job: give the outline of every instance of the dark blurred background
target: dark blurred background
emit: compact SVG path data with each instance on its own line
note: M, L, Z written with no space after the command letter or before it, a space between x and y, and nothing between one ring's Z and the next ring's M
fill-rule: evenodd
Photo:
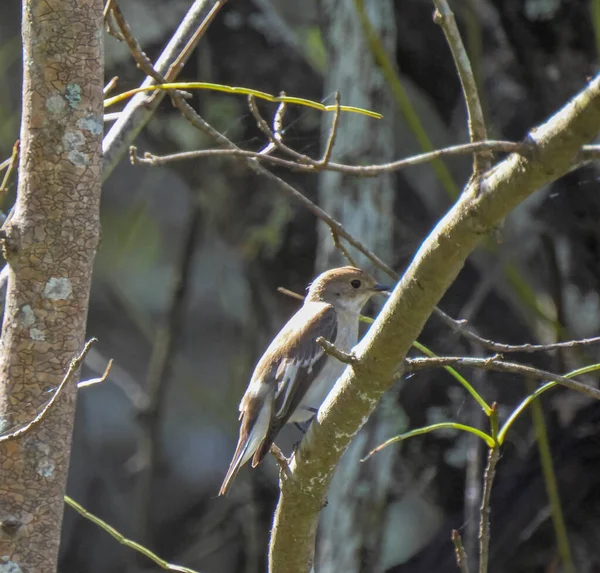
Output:
M107 382L80 392L68 493L93 513L168 560L207 573L264 571L271 520L277 496L277 469L270 459L254 471L244 468L227 498L215 498L237 440L237 406L258 357L299 303L276 292L279 285L300 293L317 272L343 263L328 234L307 210L283 197L274 186L231 158L200 159L160 167L132 166L124 157L103 187L101 247L97 257L87 333L100 339L87 360L84 375L99 376L111 357L116 361ZM179 79L222 83L334 103L334 91L341 91L342 102L383 112L383 121L343 115L333 158L352 164L383 163L422 151L408 117L419 118L434 148L468 141L464 104L453 62L441 30L432 22L433 4L428 0L364 0L365 12L378 33L411 105L402 111L392 85L374 61L352 0L230 0L201 42ZM317 571L455 572L450 529L460 530L473 563L485 451L475 437L456 433L432 434L389 448L363 465L357 460L372 447L401 431L448 419L486 427L478 409L450 376L439 371L418 374L392 388L345 458L333 484L319 530ZM537 193L506 220L499 243L491 239L474 254L440 306L455 317L467 318L480 334L506 343L546 342L597 335L600 322L600 200L597 167L589 164ZM479 82L490 138L518 141L581 89L598 68L600 3L596 0L465 0L452 3ZM366 180L330 173L307 175L279 169L275 172L328 211L400 272L470 176L469 157L447 159L445 168L426 165ZM530 415L527 411L507 438L492 498L491 572L541 572L561 570ZM555 388L542 400L575 569L580 572L600 571L600 406L572 392ZM159 569L66 508L60 570L66 573L139 572ZM0 18L0 159L7 158L18 135L21 55L19 34L20 2L3 0ZM190 5L190 0L120 0L120 5L145 51L155 61ZM242 97L198 90L190 101L199 113L241 147L259 151L266 143ZM165 98L151 123L135 141L139 151L161 154L211 147L213 143L187 123ZM290 105L284 122L286 144L318 159L332 115ZM521 377L463 371L505 418L529 389ZM143 78L124 45L106 35L106 80L119 75L118 91L139 85ZM485 356L486 351L463 340L433 318L419 339L439 354ZM600 360L597 347L582 350L513 357L559 373ZM280 444L288 453L301 436L293 427L282 434ZM158 388L158 407L148 414L148 388ZM165 364L160 354L170 333L175 345ZM183 292L174 297L174 277L185 277ZM275 106L260 103L260 109L269 120ZM184 308L173 314L173 298Z

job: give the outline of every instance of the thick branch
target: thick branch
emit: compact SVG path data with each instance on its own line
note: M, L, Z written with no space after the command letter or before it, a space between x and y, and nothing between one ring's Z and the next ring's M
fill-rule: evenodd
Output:
M455 279L470 253L495 225L509 214L518 204L542 186L556 179L568 171L576 161L581 145L593 139L600 130L600 77L595 77L584 90L546 123L530 133L531 152L526 155L511 155L482 177L480 183L472 181L449 213L442 219L422 246L368 333L355 349L358 362L346 370L319 411L317 422L312 424L291 465L293 476L282 483L281 496L276 511L270 550L270 573L304 573L309 570L313 559L316 528L319 512L336 465L352 439L364 424L385 391L389 389L396 369L402 362L439 300Z

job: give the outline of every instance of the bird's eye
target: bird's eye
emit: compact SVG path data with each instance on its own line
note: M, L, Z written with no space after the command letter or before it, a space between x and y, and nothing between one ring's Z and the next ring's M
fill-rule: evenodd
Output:
M357 279L355 279L351 281L350 284L353 288L357 289L361 287L361 281Z

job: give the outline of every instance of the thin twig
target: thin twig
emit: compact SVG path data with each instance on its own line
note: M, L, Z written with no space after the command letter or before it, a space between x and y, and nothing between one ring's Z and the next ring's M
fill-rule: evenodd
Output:
M332 356L341 362L347 364L356 364L357 360L356 356L352 353L347 353L338 349L332 342L327 341L324 337L320 336L315 341L322 347L326 354L328 354Z
M283 137L283 122L285 114L286 109L286 103L282 101L278 106L273 120L273 130L274 136L277 141L282 141ZM282 97L285 97L286 93L282 90L279 95Z
M82 506L65 494L64 499L65 503L71 507L86 519L101 528L109 534L121 544L145 556L163 569L170 571L181 573L199 573L189 568L172 564L162 559L145 547L125 537L113 527L93 514L88 511Z
M106 85L103 89L103 96L107 95L115 88L118 81L118 76L114 76Z
M262 116L257 106L255 97L252 93L247 96L248 105L249 109L255 120L259 129L266 135L269 141L273 144L277 146L278 143L282 143L281 142L282 137L276 138L274 133L266 121Z
M304 301L304 297L301 295L283 287L279 287L278 286L277 291L285 295L300 301Z
M340 105L341 101L339 92L335 92L335 103L336 107L332 123L332 127L329 131L329 133L323 156L320 162L321 167L324 168L328 165L333 149L335 142L338 127L339 123L340 109Z
M104 382L107 378L109 374L113 364L113 359L110 359L106 367L104 372L101 377L94 378L84 381L80 381L77 385L77 389L84 388Z
M334 245L342 254L348 261L353 267L359 267L355 261L341 241L339 235L331 229L332 240L333 238Z
M295 200L301 204L336 232L350 244L368 257L376 267L393 276L397 276L393 270L382 260L369 249L362 242L346 231L342 224L336 220L288 183L260 165L256 159L245 158L245 161L252 171L267 178L276 184L277 188L287 196ZM190 105L181 98L177 103L178 108L193 126L199 129L227 149L240 150L235 144L205 121Z
M200 40L205 34L218 13L224 6L228 0L217 0L211 9L174 62L169 67L165 75L165 82L170 82L177 77Z
M501 454L498 445L489 451L488 461L484 476L483 484L483 492L481 510L479 539L480 543L480 550L479 573L487 573L488 568L489 556L490 529L491 493L497 464Z
M467 328L467 322L454 319L437 307L434 312L443 322L453 330L468 340L475 342L492 351L500 353L512 353L517 352L530 353L568 348L575 348L600 343L600 336L589 338L542 345L534 344L529 344L513 345L496 342L482 337Z
M150 100L146 94L137 94L126 106L103 140L103 180L106 180L137 135L150 119L166 92L161 92ZM178 67L173 69L173 75L181 68L180 55L181 51L187 49L189 39L199 26L204 28L202 22L206 19L207 5L212 5L209 13L214 19L213 6L223 7L224 2L218 1L213 3L209 0L195 0L175 33L153 67L156 72L160 74L168 72L170 65L175 61L179 62ZM148 76L141 86L151 85L156 82ZM170 81L175 79L172 74Z
M80 367L88 352L97 339L93 338L88 341L79 355L72 360L66 373L63 379L46 405L42 409L31 421L12 430L7 433L0 436L0 443L17 438L25 434L29 431L41 421L55 403L62 391L78 372Z
M451 538L455 548L455 550L457 565L461 573L469 573L467 554L464 548L460 534L457 530L452 530Z
M268 124L262 116L256 104L256 99L254 95L250 94L248 97L248 105L251 112L256 121L259 128L266 136L271 144L277 149L286 154L291 156L300 164L306 163L314 166L317 163L306 155L299 153L285 145L282 137L276 137L275 133L271 129ZM258 155L263 156L262 152ZM309 170L314 171L314 169Z
M120 8L115 0L113 0L112 13L122 33L124 39L131 53L139 68L149 77L153 79L160 84L166 82L162 75L156 72L151 61L142 49L134 35ZM169 90L167 93L172 97L173 91Z
M17 140L13 146L11 157L8 161L8 167L5 174L1 185L0 186L0 200L3 200L7 189L8 182L13 171L17 166L19 156L20 144L20 140Z
M106 27L107 32L120 42L125 40L121 34L115 27L114 18L114 14L113 10L117 0L107 0L103 13L104 22Z
M464 515L465 525L461 538L467 554L473 556L473 567L477 567L478 543L478 519L482 496L481 469L485 453L487 449L484 440L479 439L474 435L466 436L466 456L464 498ZM471 385L480 397L488 404L492 402L491 398L497 391L495 387L486 383L486 370L476 370L470 378ZM486 412L477 401L469 401L466 408L467 424L475 428L483 428L487 421L487 416ZM468 343L473 356L480 357L484 356L482 347L472 343Z
M451 51L457 70L461 84L467 110L469 132L471 143L487 140L487 133L482 109L479 98L477 86L470 62L453 14L446 0L434 0L436 8L434 16L434 21L441 26ZM479 174L490 168L492 159L489 153L475 153L473 168L475 174Z
M340 172L355 176L366 177L372 177L385 173L393 172L432 161L440 157L461 156L484 150L490 150L507 153L518 152L523 149L523 144L505 141L487 141L457 145L384 164L364 166L358 166L342 164L331 161L324 165L319 161L302 154L300 154L278 141L278 147L282 152L295 157L297 161L292 161L277 157L261 157L260 153L239 149L213 149L192 151L160 156L147 153L143 158L136 158L139 163L154 165L162 165L170 162L208 157L231 155L241 157L262 160L289 168L295 171L314 173L319 170L326 170Z
M517 363L503 361L498 355L487 358L456 357L416 358L406 359L402 376L406 372L414 372L426 369L450 366L460 366L502 372L511 373L546 381L554 381L561 385L583 394L595 400L600 400L600 390L588 385L554 373Z
M273 136L277 142L283 142L283 120L286 108L286 103L282 101L279 104L273 119ZM273 153L277 149L277 145L270 141L260 152L256 153L255 157L266 157ZM280 95L285 97L285 92L281 91Z
M111 10L114 0L107 0L103 11L103 18L106 19L108 15Z

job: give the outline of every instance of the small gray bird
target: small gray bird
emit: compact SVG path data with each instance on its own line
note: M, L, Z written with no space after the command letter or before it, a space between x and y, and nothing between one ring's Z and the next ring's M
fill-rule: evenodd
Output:
M316 340L321 336L342 351L349 352L357 344L360 312L372 295L379 292L389 292L390 288L379 284L370 275L356 268L348 266L327 271L318 276L310 285L303 305L282 329L271 343L257 365L239 407L241 424L237 447L219 493L225 495L242 465L252 458L252 467L256 467L265 457L279 432L286 423L303 422L311 419L347 365L326 354Z

